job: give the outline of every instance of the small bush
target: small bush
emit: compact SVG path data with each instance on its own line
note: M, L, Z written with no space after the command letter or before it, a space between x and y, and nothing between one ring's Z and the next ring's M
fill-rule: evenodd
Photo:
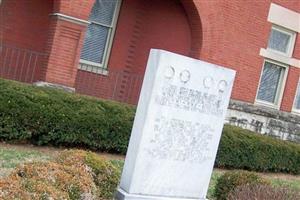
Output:
M30 199L63 199L76 200L81 198L81 194L88 194L93 195L96 191L96 187L93 181L92 177L87 171L83 165L78 167L63 165L53 162L41 162L39 163L32 163L26 164L17 168L11 175L4 180L0 180L0 199L8 200L15 199L29 200Z
M219 200L227 200L229 193L235 189L236 187L244 185L250 185L265 184L269 184L268 182L256 174L252 172L242 171L229 171L231 172L227 172L224 174L219 178L215 187L215 197Z
M63 200L83 200L94 199L107 200L112 199L118 183L121 169L117 167L109 161L101 158L92 152L79 151L65 151L60 154L56 160L48 162L42 162L30 163L20 166L8 177L3 180L0 180L0 199L6 200L17 199L27 200L36 199L47 200L52 199Z
M237 127L226 125L224 128L217 155L215 165L220 168L235 169L243 169L252 171L269 172L279 172L299 174L300 172L300 145L293 143L276 139L251 132Z
M57 157L57 162L66 165L76 165L76 163L85 163L91 170L94 182L98 189L98 197L102 199L112 199L115 192L120 179L121 172L121 168L118 167L111 162L104 159L96 155L95 153L76 150L74 151L68 151L62 152L58 158Z
M300 199L300 192L286 188L277 187L275 188L269 185L244 185L238 187L229 194L228 200L244 200L248 199L269 200L295 200Z

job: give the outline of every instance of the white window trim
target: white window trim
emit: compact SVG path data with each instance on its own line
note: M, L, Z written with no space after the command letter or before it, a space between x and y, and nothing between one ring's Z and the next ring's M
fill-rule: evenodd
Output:
M52 13L54 14L50 14L50 16L55 16L59 19L67 21L78 24L87 26L88 25L91 23L88 21L84 20L71 16L60 13Z
M112 20L112 25L110 26L106 25L102 25L109 28L108 37L106 41L106 43L103 55L103 63L98 63L89 61L82 59L80 59L79 64L79 69L95 73L106 75L108 75L108 70L107 72L108 67L108 63L110 56L113 41L116 29L116 27L120 11L122 0L117 0L117 2L116 6ZM97 23L95 23L101 25L103 24ZM84 66L88 66L89 67L84 67ZM99 68L101 69L96 69Z
M277 61L284 64L292 66L299 68L300 68L300 60L293 58L287 57L273 52L263 48L261 48L260 51L259 55L265 58L266 58Z
M275 30L282 33L289 35L290 37L289 43L287 47L287 51L286 53L279 51L278 50L267 47L267 50L277 53L284 56L291 57L292 57L293 52L295 44L296 33L285 28L281 27L277 25L272 25L271 31ZM270 33L269 40L271 36L271 32Z
M268 17L268 21L272 23L296 32L300 33L300 13L290 10L286 8L273 3L271 3L269 12Z
M300 115L300 109L295 108L296 101L297 99L296 100L298 93L298 89L300 89L299 86L300 79L299 77L297 84L296 92L294 98L292 109L292 113L299 115Z
M259 82L257 89L255 100L255 104L264 106L279 110L282 102L282 99L286 83L288 73L289 69L289 66L286 65L272 60L266 59L265 59L263 63L263 64L260 77ZM266 101L260 100L257 98L261 82L261 79L263 74L263 70L266 62L272 63L284 68L285 70L283 76L282 76L279 84L280 84L275 98L275 103L271 103Z

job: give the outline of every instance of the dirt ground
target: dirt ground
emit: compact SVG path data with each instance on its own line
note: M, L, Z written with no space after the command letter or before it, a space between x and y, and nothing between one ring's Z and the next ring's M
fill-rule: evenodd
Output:
M0 142L0 149L13 149L27 151L37 151L44 154L54 157L60 152L67 149L73 149L71 148L58 147L44 146L37 146L29 144L9 144L4 142ZM108 159L114 159L121 160L125 159L125 156L116 154L105 153L101 152L95 152L95 153ZM87 149L82 149L85 150Z
M54 157L60 152L66 149L67 148L62 148L43 146L36 146L28 144L11 144L0 142L0 149L14 149L23 151L37 151L44 154ZM294 175L279 173L258 173L261 175L266 178L282 179L300 182L300 175ZM124 160L125 156L121 155L98 152L94 152L108 159ZM221 169L215 169L215 171L221 172L225 172L229 170Z
M257 173L260 175L265 178L280 179L288 180L293 181L299 181L300 183L300 175L285 174L283 173ZM221 169L217 169L219 168L215 169L216 170L220 172L224 172L229 171L231 170Z

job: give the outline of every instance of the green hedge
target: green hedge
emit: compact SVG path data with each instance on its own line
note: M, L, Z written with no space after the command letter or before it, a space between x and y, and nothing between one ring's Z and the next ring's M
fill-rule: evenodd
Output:
M42 145L46 144L83 147L111 152L122 153L126 153L129 138L135 111L133 107L127 106L117 103L74 94L67 93L59 90L31 86L11 81L0 79L0 140L21 141L28 141L35 144Z
M276 139L270 137L257 134L253 133L253 132L236 127L230 126L225 126L223 130L222 138L220 143L215 165L221 168L238 169L242 169L254 171L268 172L284 172L289 173L300 174L300 145L293 143Z
M11 141L28 141L35 144L42 145L58 145L82 147L104 151L125 154L127 147L134 117L135 112L134 108L126 105L97 99L80 95L66 93L59 90L35 87L15 82L0 79L0 140ZM225 126L220 144L215 166L223 168L231 168L258 171L285 172L300 174L300 145L283 141L253 133L253 132L230 126Z

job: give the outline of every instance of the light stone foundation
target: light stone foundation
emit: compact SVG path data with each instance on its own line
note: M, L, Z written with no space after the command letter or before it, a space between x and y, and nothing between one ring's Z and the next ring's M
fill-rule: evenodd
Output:
M292 141L295 142L300 143L300 116L290 113L284 112L269 108L261 106L234 100L231 100L229 106L225 120L227 124L233 125L259 133L277 138L279 139Z
M58 84L46 82L40 81L36 82L33 84L40 87L48 87L58 89L64 90L64 91L72 93L75 92L75 88L70 87Z
M130 194L120 188L119 188L116 194L116 199L119 200L206 200L208 199L204 199L188 198L173 198L157 196L152 196L140 195Z

